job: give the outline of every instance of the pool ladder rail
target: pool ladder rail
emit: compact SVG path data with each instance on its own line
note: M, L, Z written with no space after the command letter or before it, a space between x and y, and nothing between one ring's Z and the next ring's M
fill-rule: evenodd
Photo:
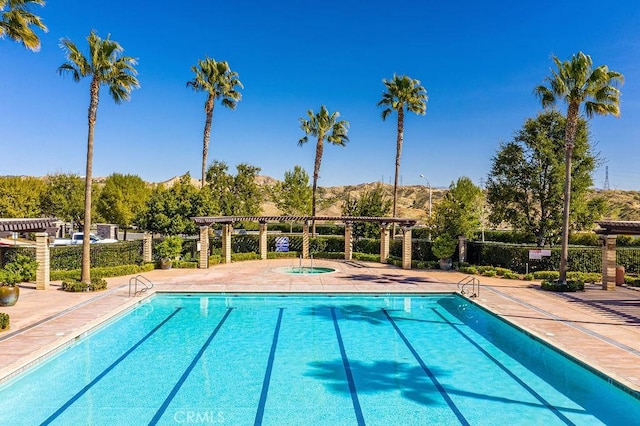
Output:
M146 292L155 286L152 281L142 275L137 275L129 279L129 294L128 298L132 296L132 286L133 288L133 296L139 295ZM141 288L138 289L139 284Z
M472 276L467 276L458 282L457 285L461 295L467 294L467 289L466 291L467 286L471 285L471 292L468 297L470 298L474 298L479 296L480 288L480 282L476 277Z

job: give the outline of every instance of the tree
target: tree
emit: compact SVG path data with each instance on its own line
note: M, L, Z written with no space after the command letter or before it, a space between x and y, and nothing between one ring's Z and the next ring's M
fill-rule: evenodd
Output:
M131 228L135 219L146 206L146 202L151 192L146 183L138 175L126 175L115 173L106 178L104 187L103 187L97 202L97 210L107 222L116 224L124 230L124 238L126 241L127 235L127 229Z
M32 51L39 51L40 47L40 42L39 38L32 27L36 27L46 32L48 31L40 17L32 13L31 10L33 5L44 6L45 0L0 0L0 38L7 36L11 39L22 44L26 48Z
M75 222L78 224L84 223L84 190L85 184L84 179L76 174L70 173L58 173L46 176L46 191L42 194L41 201L42 209L45 214L52 216L67 222Z
M195 78L187 83L187 87L192 87L194 91L202 91L207 92L207 99L204 106L206 117L203 138L203 148L201 178L201 188L205 186L206 178L206 167L207 159L215 101L221 98L222 105L233 110L241 99L241 95L236 87L243 88L242 84L238 78L238 74L230 69L227 61L216 62L215 59L206 57L205 59L199 60L197 65L190 68L195 74Z
M562 230L562 213L557 207L563 200L564 164L563 156L566 124L566 118L556 110L539 114L536 118L527 119L512 141L502 145L492 161L492 166L487 185L487 200L491 208L490 220L495 226L507 222L513 229L533 234L539 246L557 242ZM590 147L588 127L585 120L579 118L572 154L572 178L571 198L573 199L571 216L579 229L593 224L593 215L601 211L603 206L589 212L586 197L587 190L592 184L591 174L597 165L599 159Z
M41 179L33 177L5 176L0 176L0 217L5 218L23 218L38 217L41 215L40 198L45 189L44 183Z
M297 164L292 171L286 171L284 175L284 181L276 184L273 189L271 197L277 208L287 215L309 215L311 211L312 197L312 190L309 184L309 177L305 170Z
M59 75L70 74L75 82L79 82L81 78L90 77L90 103L88 111L88 134L85 182L84 222L83 231L85 236L90 234L92 202L91 198L94 134L101 85L105 85L109 88L109 92L116 104L129 100L131 91L140 86L136 77L137 72L135 68L136 62L134 58L122 55L123 49L117 42L110 40L109 36L103 40L92 30L87 39L89 47L89 54L86 58L71 40L65 38L61 39L61 46L65 53L67 61L58 68ZM81 282L90 283L90 239L86 237L83 241Z
M349 124L346 120L339 120L340 114L338 111L330 113L323 104L317 114L310 110L307 111L308 119L303 118L299 118L300 126L306 135L298 140L298 145L301 146L308 142L308 135L316 137L316 151L314 165L312 192L312 234L315 235L316 200L317 190L317 182L322 159L325 139L329 143L334 145L345 146L349 139L347 135Z
M342 213L344 216L377 217L385 217L391 212L391 200L387 198L383 185L379 184L370 190L366 190L358 197L352 197L349 192L343 202ZM379 238L380 234L380 225L376 223L364 222L353 222L353 235L357 238Z
M223 162L214 161L207 171L207 178L208 186L202 190L208 191L211 197L219 201L220 214L227 216L253 216L259 214L263 197L262 191L256 182L256 178L260 168L243 163L236 166L237 174L234 176L227 174L228 166Z
M146 204L146 208L140 212L135 222L142 230L165 235L175 235L180 234L195 235L199 231L191 217L212 215L216 207L210 196L210 192L205 190L196 188L191 182L191 175L187 173L169 188L159 185L152 190Z
M571 163L580 107L583 103L585 115L590 118L594 115L612 115L618 117L620 112L619 107L620 92L616 85L623 83L624 78L622 74L615 71L610 71L605 64L594 68L591 57L579 51L569 61L561 62L557 57L551 56L558 70L551 70L551 76L545 78L545 84L537 86L534 92L540 99L543 107L547 108L555 104L557 99L564 100L567 106L565 137L565 176L562 239L562 245L559 276L559 283L566 283L571 185Z
M401 76L394 74L393 80L382 79L386 89L377 105L384 107L381 116L384 121L393 111L397 112L397 131L396 150L392 216L396 218L397 212L397 204L398 186L401 158L404 136L404 122L405 110L421 115L426 114L426 105L428 98L425 88L421 86L419 80L412 79L405 75ZM395 224L394 222L393 232L395 235Z
M452 182L442 201L435 206L434 211L434 230L436 235L447 235L453 238L460 236L464 236L469 237L473 236L480 226L481 202L483 194L481 189L472 182L470 178L466 177L461 177L454 183Z

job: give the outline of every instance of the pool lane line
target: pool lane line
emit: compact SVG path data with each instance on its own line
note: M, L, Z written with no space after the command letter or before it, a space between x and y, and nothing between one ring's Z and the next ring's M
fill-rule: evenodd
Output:
M412 354L421 367L436 387L442 397L456 416L459 422L463 425L470 425L470 424L455 404L442 385L438 380L434 374L425 363L415 349L408 339L400 329L386 309L382 309L384 314L395 330Z
M356 388L350 365L346 352L340 330L334 307L330 308L330 309L336 335L347 380L350 393L358 425L360 426L364 426L365 423Z
M270 381L272 371L274 362L276 349L283 315L284 308L279 308L279 313L274 333L266 371L263 381L263 385L254 425L261 425L262 423Z
M126 358L163 326L181 310L181 307L177 307L170 315L157 325L141 339L104 370L89 383L85 386L64 404L55 412L44 421L41 425L47 425L52 422L82 396L92 387L103 378L121 362Z
M437 308L431 308L433 312L456 331L465 339L479 350L484 356L492 361L502 370L506 373L522 387L567 425L576 425L554 406L521 379L513 372L465 333L457 326L437 311Z
M190 364L184 372L152 419L149 423L149 425L156 425L160 419L177 393L188 377L210 344L213 339L221 328L228 317L234 308L228 308L226 312L216 327L205 342Z

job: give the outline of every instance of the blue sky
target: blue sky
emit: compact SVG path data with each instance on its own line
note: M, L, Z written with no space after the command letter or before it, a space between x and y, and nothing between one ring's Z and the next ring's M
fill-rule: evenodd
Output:
M92 29L121 43L126 54L137 58L141 88L133 92L131 101L118 106L102 90L95 136L94 176L105 176L115 172L136 174L148 181L162 181L189 171L196 178L200 173L205 95L185 87L192 77L191 66L206 55L229 63L244 85L243 98L234 112L216 105L208 160L224 160L233 170L242 161L262 168L261 173L280 179L298 163L312 174L315 143L297 147L297 141L303 135L297 120L324 104L351 123L347 147L326 146L318 185L329 186L381 181L389 182L394 173L396 116L381 121L378 103L384 88L382 80L398 73L420 80L429 95L426 116L407 116L401 170L403 185L426 183L418 176L423 173L434 187L444 187L463 175L477 183L486 178L499 143L509 141L527 117L533 117L542 109L531 91L550 73L552 53L564 60L580 50L592 56L595 65L605 64L625 75L620 118L598 117L591 120L592 139L604 162L594 174L595 187L602 187L605 177L604 166L608 164L610 188L640 190L640 2L633 0L604 3L600 1L364 1L211 1L153 2L134 0L86 1L52 0L38 12L50 30L41 36L42 50L36 54L9 40L0 40L0 149L3 154L0 175L41 175L58 172L85 173L89 80L78 83L55 72L65 59L58 40L68 36L86 53L86 37Z

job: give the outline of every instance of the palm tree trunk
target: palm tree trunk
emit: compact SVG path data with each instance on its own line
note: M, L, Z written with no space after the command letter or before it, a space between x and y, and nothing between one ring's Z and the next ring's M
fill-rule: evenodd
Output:
M559 273L559 283L566 283L568 256L569 221L570 207L571 185L572 154L577 127L578 113L579 104L570 103L568 108L565 135L566 144L565 149L565 178L564 197L563 216L562 239L562 243Z
M316 236L316 226L315 222L316 210L316 198L317 182L319 177L319 173L323 152L323 145L324 135L319 133L316 148L316 153L315 158L313 179L312 196L312 236Z
M214 103L215 97L211 94L209 94L207 101L205 105L206 118L204 130L203 141L202 171L201 178L201 188L205 187L206 177L206 168L211 129L212 120L214 107Z
M90 104L88 114L88 133L87 152L85 182L85 192L84 215L81 269L81 281L85 283L90 283L90 268L91 264L90 259L90 246L91 212L92 172L92 165L94 141L94 130L96 121L98 104L100 83L98 78L94 75L90 88Z
M397 214L397 201L398 187L400 164L402 150L403 140L403 132L404 110L403 108L398 109L397 130L397 146L395 164L395 174L393 194L393 207L392 216L395 218ZM394 221L393 227L392 236L395 237L396 231L396 224Z

